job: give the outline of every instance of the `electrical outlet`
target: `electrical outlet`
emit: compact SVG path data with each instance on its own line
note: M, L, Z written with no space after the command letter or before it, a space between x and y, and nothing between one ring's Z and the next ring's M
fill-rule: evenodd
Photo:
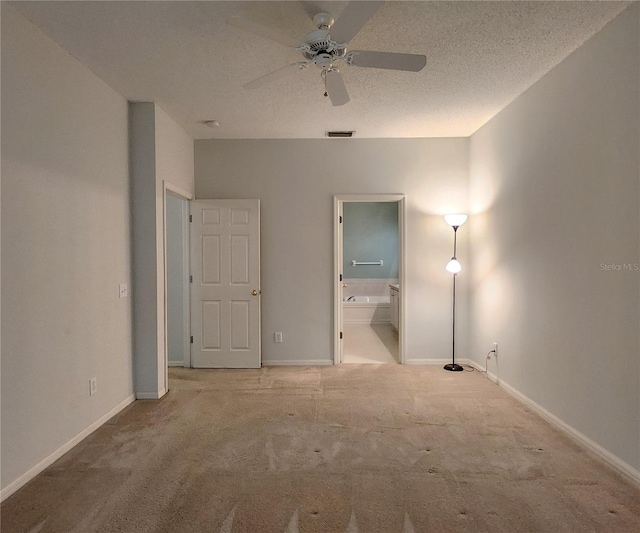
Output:
M96 377L89 379L89 392L90 396L92 396L97 393L97 379Z
M276 344L277 343L282 343L283 341L283 337L282 332L275 332L274 336Z
M124 298L128 296L128 289L127 284L120 284L119 287L119 296L120 298Z
M493 342L493 348L494 356L497 357L498 355L498 344L497 342Z

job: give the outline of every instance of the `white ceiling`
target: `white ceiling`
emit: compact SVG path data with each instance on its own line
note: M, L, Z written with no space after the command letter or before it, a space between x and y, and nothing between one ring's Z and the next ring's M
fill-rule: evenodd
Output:
M352 101L342 107L332 107L324 92L319 70L312 67L256 90L243 90L242 84L302 58L298 52L226 24L227 17L237 15L281 30L292 37L301 37L314 28L310 16L325 9L338 18L347 2L188 2L90 2L14 2L14 6L64 48L126 98L133 101L155 101L194 138L319 138L328 130L356 130L356 137L428 137L469 136L622 11L629 2L595 1L498 1L386 2L350 43L350 49L373 50L426 54L427 66L419 73L391 71L350 66L341 68ZM202 122L215 119L222 125L212 130Z

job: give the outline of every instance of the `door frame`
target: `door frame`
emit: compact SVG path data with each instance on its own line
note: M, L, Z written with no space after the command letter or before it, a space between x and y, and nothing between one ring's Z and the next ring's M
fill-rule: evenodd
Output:
M398 330L399 342L399 364L405 364L405 355L406 329L405 325L406 307L406 263L405 257L406 251L406 203L404 194L339 194L334 196L333 216L334 232L334 324L333 330L334 342L334 354L333 361L334 365L340 364L342 356L342 340L340 336L342 329L342 286L343 282L340 278L343 273L343 227L340 221L343 211L343 203L368 202L378 203L387 202L398 202L398 211L399 267L398 272L401 291L399 310L399 326Z
M167 194L171 194L189 202L195 195L163 179L163 191L162 195L163 209L163 224L162 228L163 234L163 256L164 324L164 360L165 390L168 390L168 302L167 279ZM190 293L189 280L185 276L183 290L183 301L186 311L183 316L183 330L185 333L185 341L184 352L185 356L184 367L191 367L191 359L189 336L190 332ZM190 273L190 245L189 210L187 207L186 218L186 222L183 237L184 246L183 249L183 263L185 272Z

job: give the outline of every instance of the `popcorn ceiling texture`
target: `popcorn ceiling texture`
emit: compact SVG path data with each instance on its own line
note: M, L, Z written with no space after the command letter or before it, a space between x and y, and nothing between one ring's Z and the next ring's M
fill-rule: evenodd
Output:
M426 2L386 2L350 43L350 49L426 54L428 64L419 74L344 66L340 67L352 101L335 109L325 97L319 69L312 67L270 85L252 91L242 90L242 84L303 58L297 51L226 25L228 16L241 16L300 39L314 28L309 16L324 8L338 18L347 2L17 2L13 4L48 35L130 101L155 101L194 138L320 138L329 130L355 129L358 138L469 136L621 12L630 3L610 1ZM214 119L222 123L220 128L208 128L203 121Z
M477 372L448 373L439 366L407 366L384 364L204 371L170 368L170 392L160 401L138 401L112 419L2 504L2 533L27 532L286 532L359 533L565 531L632 532L640 522L640 489L624 479Z

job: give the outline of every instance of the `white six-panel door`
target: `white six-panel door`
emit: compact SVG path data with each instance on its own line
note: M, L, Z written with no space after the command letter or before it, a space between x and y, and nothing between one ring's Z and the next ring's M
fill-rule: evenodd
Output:
M193 368L259 368L261 364L260 325L260 253L259 230L260 200L198 200L191 202L191 241L192 251L191 318L193 341L191 348L191 362Z

